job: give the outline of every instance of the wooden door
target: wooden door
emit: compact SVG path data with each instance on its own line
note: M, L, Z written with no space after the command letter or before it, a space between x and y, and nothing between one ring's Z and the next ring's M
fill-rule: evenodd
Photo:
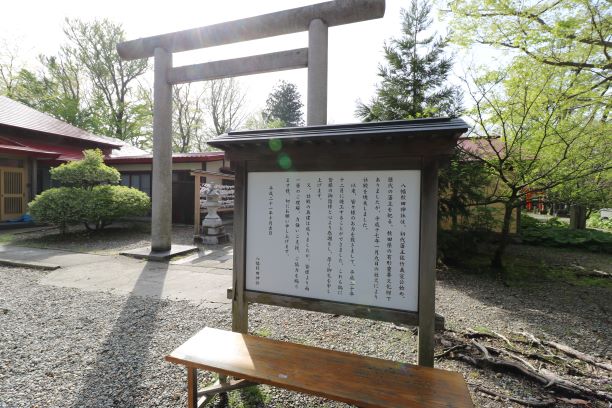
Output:
M26 205L25 182L25 170L20 168L0 168L0 219L3 221L17 218L24 214Z

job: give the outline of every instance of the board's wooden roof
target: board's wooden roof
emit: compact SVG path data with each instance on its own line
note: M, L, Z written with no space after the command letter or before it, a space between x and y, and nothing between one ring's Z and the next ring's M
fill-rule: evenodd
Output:
M234 147L243 147L247 145L260 145L268 142L272 139L279 139L285 144L293 142L309 142L314 143L332 140L338 142L375 141L380 138L387 140L410 137L428 138L426 136L449 136L457 138L468 130L468 125L460 118L429 118L424 119L393 121L373 122L351 124L331 125L239 131L233 131L222 135L208 142L211 146L223 149L230 149Z

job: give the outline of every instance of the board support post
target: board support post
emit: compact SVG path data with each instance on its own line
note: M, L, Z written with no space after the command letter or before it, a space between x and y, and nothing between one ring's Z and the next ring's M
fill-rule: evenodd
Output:
M425 158L421 174L421 217L420 226L421 232L419 260L419 302L418 312L419 318L418 341L418 364L423 366L434 367L435 304L435 293L437 245L437 214L438 196L437 192L438 174L438 164L435 159Z
M232 328L233 332L248 333L248 304L244 296L245 286L245 245L246 237L245 233L246 219L246 190L247 186L246 173L246 164L243 162L236 162L235 167L235 187L236 185L234 200L234 234L233 283L232 316Z

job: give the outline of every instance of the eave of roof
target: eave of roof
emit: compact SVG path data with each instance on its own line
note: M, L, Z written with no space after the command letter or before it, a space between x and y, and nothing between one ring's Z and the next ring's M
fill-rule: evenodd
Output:
M72 125L18 102L4 96L0 96L0 125L15 129L21 129L48 135L57 135L77 140L114 147L121 147L120 143L98 136Z
M224 152L209 152L205 153L177 153L172 155L172 163L186 163L193 162L195 163L211 161L222 160L225 156ZM148 155L130 156L111 156L106 158L104 162L115 164L147 164L152 163L153 156L149 154Z
M44 141L28 139L17 139L6 137L0 137L0 151L7 153L18 155L23 155L45 160L52 160L58 162L62 162L82 159L84 147L80 146L75 146L63 144L56 144L44 143Z
M50 151L41 150L25 146L18 146L12 145L0 144L0 152L12 154L25 154L31 157L49 159L56 159L61 156L61 153Z
M378 138L428 135L432 134L441 135L458 135L466 132L469 128L464 121L458 118L430 118L424 119L359 123L351 124L312 126L288 128L240 131L228 132L207 143L218 148L230 148L235 145L240 146L254 144L258 145L264 143L271 139L281 139L284 143L299 142L316 142L323 139L330 140L351 142L374 138Z

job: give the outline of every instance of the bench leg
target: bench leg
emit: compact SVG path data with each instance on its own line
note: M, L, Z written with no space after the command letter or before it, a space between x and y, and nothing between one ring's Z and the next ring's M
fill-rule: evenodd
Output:
M188 367L187 370L187 377L188 399L188 408L198 408L198 403L197 380L197 369Z

